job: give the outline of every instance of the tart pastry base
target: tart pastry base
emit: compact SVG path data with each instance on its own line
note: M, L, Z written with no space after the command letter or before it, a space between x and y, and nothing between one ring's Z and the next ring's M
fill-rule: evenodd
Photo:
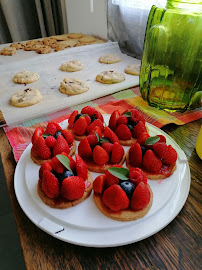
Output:
M41 165L47 161L47 160L39 159L40 158L35 157L32 153L32 148L31 151L31 158L34 162L35 163L38 165ZM71 156L74 155L74 154L76 150L76 141L74 140L72 147L70 149L70 153L67 155ZM49 161L51 161L52 158L51 158L49 159L48 160Z
M170 165L170 168L167 173L152 173L145 170L141 166L141 168L146 175L148 179L153 180L157 180L164 179L168 177L173 174L173 173L176 169L176 161L174 165ZM131 165L129 161L129 149L128 152L126 154L126 165L128 168L129 169L133 167L135 167Z
M52 208L63 209L69 208L74 206L82 202L90 196L92 189L93 183L93 179L90 173L89 171L87 180L90 184L85 190L83 196L79 199L72 201L68 201L61 197L56 199L54 199L47 197L43 190L42 191L41 181L40 179L38 180L37 189L38 194L41 199L44 203Z
M150 209L152 205L153 199L153 194L151 189L149 185L147 185L150 191L150 201L148 205L144 208L141 210L137 211L129 209L119 211L115 212L111 210L103 204L103 203L101 199L101 195L99 194L95 194L94 192L94 200L99 210L106 216L113 219L121 221L130 221L139 219L146 215Z

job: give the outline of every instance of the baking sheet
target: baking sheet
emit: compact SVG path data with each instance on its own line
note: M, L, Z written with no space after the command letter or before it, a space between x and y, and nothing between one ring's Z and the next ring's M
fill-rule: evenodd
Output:
M77 47L54 53L32 57L28 59L24 59L11 63L0 65L0 108L7 125L18 123L48 114L65 108L70 107L107 95L135 86L139 84L139 76L135 76L124 73L124 69L128 64L140 64L140 60L131 57L121 53L117 42L109 42L109 43L93 45L89 46ZM32 106L21 108L15 107L9 104L10 96L19 90L28 88L29 87L37 88L42 93L43 97L41 102ZM69 96L61 93L59 90L60 82L66 77L74 77L86 81L90 84L90 88L88 92L79 95ZM116 70L125 74L126 81L115 84L101 84L95 80L97 74L108 70ZM37 73L41 76L39 80L30 84L22 85L13 83L12 79L15 74L24 70L29 70ZM73 59L77 59L83 62L85 66L83 70L71 73L59 70L62 63ZM98 58L107 53L119 55L122 60L121 62L108 65L99 63Z

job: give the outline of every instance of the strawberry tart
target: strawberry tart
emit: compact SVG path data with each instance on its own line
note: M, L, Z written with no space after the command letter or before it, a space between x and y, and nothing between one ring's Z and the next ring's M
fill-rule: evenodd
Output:
M69 118L68 123L68 130L71 131L75 139L80 141L84 138L97 126L101 129L102 133L104 129L104 120L102 114L94 108L90 106L86 106L81 110L80 114L77 110L73 111Z
M175 149L170 145L166 145L166 138L162 135L158 135L153 137L149 137L145 142L145 143L141 145L137 142L132 145L128 151L126 155L126 164L128 168L134 167L138 167L142 169L150 180L157 180L166 178L173 174L176 169L177 153Z
M91 175L87 169L86 165L79 155L75 155L75 161L69 156L65 153L54 156L51 161L47 161L40 167L39 174L39 178L37 186L37 191L39 196L44 203L52 208L65 209L76 205L80 203L89 197L91 193L93 184L93 180Z
M105 215L110 218L121 221L130 221L135 220L144 216L147 214L152 205L153 198L153 194L151 189L147 182L147 178L145 174L141 169L137 168L133 168L129 169L120 166L118 167L112 167L107 170L104 175L101 175L96 178L93 183L94 196L94 200L99 210Z
M119 140L115 133L108 127L105 127L103 134L99 128L100 127L96 127L95 129L91 131L89 135L86 138L82 139L78 146L78 153L83 159L86 163L89 170L94 172L103 173L111 166L115 164L122 165L125 159L125 153L123 147L120 145Z
M67 154L71 156L75 153L76 147L76 143L73 136L69 130L65 129L63 131L59 124L53 122L49 122L45 130L41 127L37 127L34 132L32 138L31 158L36 164L41 165L46 161L49 160L56 155L62 153L60 152L64 152Z
M118 110L115 110L111 115L109 121L109 128L113 130L119 139L121 145L130 146L136 142L142 143L149 137L148 130L147 126L145 124L145 120L143 116L144 115L141 115L137 109L130 109L132 110L127 110L121 114Z

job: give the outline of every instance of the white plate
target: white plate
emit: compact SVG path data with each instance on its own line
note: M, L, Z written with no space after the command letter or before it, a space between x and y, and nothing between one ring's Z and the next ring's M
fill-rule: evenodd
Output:
M154 195L152 207L146 216L136 221L126 222L115 221L103 215L97 208L93 200L93 191L89 198L82 203L72 208L62 210L50 208L42 202L37 193L36 189L38 178L38 172L40 167L32 162L30 155L31 143L27 148L22 155L17 165L14 180L14 185L17 198L21 207L30 220L37 226L54 237L67 242L83 246L100 247L108 247L124 245L142 240L154 234L163 228L173 220L182 208L188 196L190 185L190 172L186 157L184 153L180 148L166 133L150 124L147 123L150 135L162 134L166 137L167 143L172 145L178 153L177 168L173 175L166 179L157 181L148 180ZM67 126L67 119L60 124L63 129ZM108 122L110 116L104 115L105 122ZM93 180L99 175L92 172ZM124 147L126 151L130 148Z

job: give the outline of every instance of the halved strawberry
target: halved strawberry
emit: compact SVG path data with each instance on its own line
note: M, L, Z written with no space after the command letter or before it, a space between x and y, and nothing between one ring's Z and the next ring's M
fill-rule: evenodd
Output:
M147 132L143 132L138 138L137 141L140 145L144 145L146 140L148 140L146 139L150 137L148 133Z
M46 144L44 138L41 136L37 138L32 147L32 153L35 157L45 160L50 158L51 156L51 152L49 148Z
M109 127L110 129L115 131L117 123L117 121L120 116L120 114L118 110L115 110L111 115L109 121Z
M74 124L75 119L78 114L78 112L76 109L75 112L74 110L70 116L69 115L68 124L71 129L72 128Z
M68 144L64 137L60 134L57 138L53 148L53 152L52 150L53 156L54 156L63 152L67 153L68 155L70 152L69 146Z
M98 194L102 194L104 188L106 177L105 175L100 175L97 177L96 178L93 183L93 188L94 192Z
M139 168L130 168L129 176L129 180L137 186L140 182L144 182L142 183L147 184L147 177L145 173Z
M73 129L75 133L75 134L80 136L85 135L88 125L87 124L85 117L80 117L75 123Z
M147 170L146 171L154 173L158 173L160 170L162 166L162 162L161 161L155 154L151 149L148 149L144 155L143 158L142 163L143 167Z
M88 175L87 166L86 164L83 160L79 155L75 154L76 162L76 168L77 176L82 177L84 181L87 179L87 173Z
M165 157L168 156L168 147L165 142L160 143L158 142L154 144L153 145L153 150L156 155L161 159L167 158Z
M36 138L37 140L39 136L40 137L43 133L44 135L44 129L40 126L36 128L33 134L32 139L32 143L33 145L36 140Z
M175 149L170 145L168 145L168 153L166 157L164 158L163 163L164 164L170 165L174 165L177 159L177 153Z
M115 212L122 210L127 209L129 205L129 200L126 194L122 188L118 185L115 184L106 189L103 194L102 200L105 205L110 209L113 211L117 211Z
M57 198L59 196L60 192L60 185L58 179L48 170L44 170L42 180L42 188L45 194L50 198Z
M118 164L122 159L124 155L124 151L123 147L118 143L116 141L113 145L112 149L111 158L110 162L113 164Z
M115 133L108 127L105 127L104 131L103 135L104 133L104 137L108 138L112 144L113 143L118 142L119 144L119 139Z
M90 133L91 134L86 137L89 143L92 148L96 145L98 144L98 140L97 137L93 131Z
M97 110L94 108L90 106L85 106L81 111L82 114L88 114L89 116L93 116L92 115L97 113Z
M132 134L131 133L130 129L124 124L120 124L120 126L119 124L115 131L115 133L119 139L123 140L127 140L131 139Z
M107 170L105 173L106 177L105 183L107 187L108 187L115 184L119 184L119 180L118 177L117 177L113 175ZM118 167L122 167L120 166L115 166ZM114 166L115 165L111 166L114 167Z
M82 177L75 176L71 176L71 177L66 178L62 181L61 192L62 197L66 199L67 201L71 201L79 199L83 196L85 189L85 184Z
M51 171L52 169L52 167L50 161L45 161L47 162L43 163L39 170L39 179L41 179L42 181L43 173L45 170Z
M53 170L57 173L62 174L65 169L65 166L60 162L56 156L54 156L51 160L50 164Z
M71 145L73 143L74 139L73 135L72 134L69 130L65 129L61 131L62 134L65 138L69 145Z
M49 136L45 138L45 142L46 144L49 148L53 148L55 144L56 140L55 137L51 136Z
M142 182L140 182L133 193L130 203L130 208L137 211L141 210L147 206L150 201L150 196L151 196L149 188L148 189L147 185Z
M122 125L120 124L127 125L128 121L128 117L124 115L123 115L119 117L117 121L117 126Z
M95 113L95 116L96 118L102 120L100 121L104 122L104 119L102 114L98 111Z
M95 126L95 128L94 126L89 134L89 135L92 134L96 134L93 132L96 132L101 139L102 135L102 132L99 126Z
M88 126L89 125L91 124L91 119L89 115L86 115L84 116L85 118Z
M81 141L78 146L78 153L81 157L85 159L89 159L92 155L92 151L89 143L87 138L85 138L82 140Z
M93 159L95 163L99 165L103 165L109 161L109 155L106 150L101 147L102 146L97 145L93 150Z
M87 128L87 133L89 134L97 125L100 129L102 133L103 132L104 128L103 122L99 119L97 119L93 121Z
M53 122L49 122L47 125L45 132L45 134L52 134L50 135L54 136L57 130L57 129L54 123Z
M135 127L133 129L132 134L134 138L138 138L140 137L142 133L147 133L146 127L144 123L141 121L139 121Z
M134 167L139 167L141 165L142 159L142 151L140 146L139 143L136 142L136 143L131 146L129 150L129 158L130 164Z
M104 142L101 144L102 148L103 148L108 152L106 153L111 154L113 148L113 144L112 143Z

